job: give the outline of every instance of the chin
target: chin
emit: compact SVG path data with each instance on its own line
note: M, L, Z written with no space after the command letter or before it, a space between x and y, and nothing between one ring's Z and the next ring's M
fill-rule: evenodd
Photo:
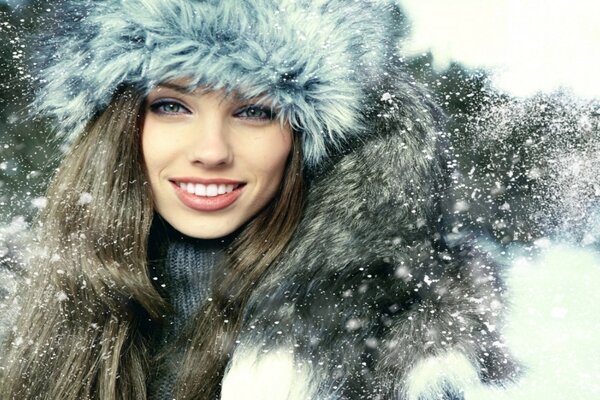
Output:
M225 226L204 226L200 227L191 225L188 223L172 223L168 221L177 231L189 237L200 239L216 239L224 237L230 234L235 231L238 227L237 225Z

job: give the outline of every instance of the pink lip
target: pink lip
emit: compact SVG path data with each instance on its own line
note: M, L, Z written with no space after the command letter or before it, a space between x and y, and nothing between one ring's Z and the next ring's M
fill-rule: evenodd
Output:
M195 177L178 177L176 178L171 178L170 181L173 182L177 182L207 184L243 184L244 182L236 180L221 178L215 178L207 179Z
M226 208L235 202L242 193L245 184L238 187L231 192L211 197L199 196L190 193L180 187L175 182L171 181L173 187L177 196L182 203L188 207L197 211L217 211ZM235 184L239 182L221 179L215 179L211 180L194 178L196 180L188 180L183 178L177 182L196 183L200 183L207 184L211 183L218 184Z

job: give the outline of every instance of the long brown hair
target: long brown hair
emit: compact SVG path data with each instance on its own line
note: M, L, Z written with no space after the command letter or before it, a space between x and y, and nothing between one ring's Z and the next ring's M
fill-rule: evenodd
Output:
M0 373L0 393L12 399L124 399L146 398L146 385L152 360L149 349L148 321L159 321L169 307L153 285L148 272L148 240L154 212L150 187L145 174L140 146L140 125L144 97L129 87L118 92L105 111L88 126L85 133L78 138L64 158L48 190L48 205L33 225L40 227L40 242L44 251L36 265L30 266L31 279L22 290L22 306L13 332L4 347L3 369ZM249 222L218 268L224 277L215 283L212 296L214 301L192 321L186 340L192 344L186 354L177 385L178 398L209 399L217 393L233 340L239 331L244 305L254 285L286 246L298 225L303 209L303 179L299 137L295 134L282 185L276 198Z

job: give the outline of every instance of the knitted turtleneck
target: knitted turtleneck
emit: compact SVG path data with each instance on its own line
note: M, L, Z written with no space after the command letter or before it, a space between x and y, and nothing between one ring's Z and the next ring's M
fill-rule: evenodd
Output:
M148 400L165 400L174 398L172 393L178 370L177 366L184 354L185 348L178 347L170 349L180 337L186 324L203 303L209 299L214 266L218 263L222 256L223 252L233 239L233 234L219 239L197 239L186 236L167 226L165 234L160 236L167 242L161 244L167 248L163 250L164 262L155 263L151 271L152 277L160 291L166 296L172 307L172 312L167 317L162 329L158 334L158 343L157 354L168 348L169 354L155 371L151 371L151 377L148 383Z

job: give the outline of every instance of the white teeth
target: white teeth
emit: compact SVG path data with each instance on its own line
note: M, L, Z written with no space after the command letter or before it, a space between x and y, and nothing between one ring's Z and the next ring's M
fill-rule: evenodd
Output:
M239 187L239 184L211 184L207 185L203 184L198 184L179 182L178 186L189 193L199 196L212 197L223 194L228 193Z
M211 197L213 197L217 195L218 193L218 186L215 184L209 184L207 187L207 189L206 196Z
M202 184L196 184L195 187L195 194L199 196L206 196L206 186Z

